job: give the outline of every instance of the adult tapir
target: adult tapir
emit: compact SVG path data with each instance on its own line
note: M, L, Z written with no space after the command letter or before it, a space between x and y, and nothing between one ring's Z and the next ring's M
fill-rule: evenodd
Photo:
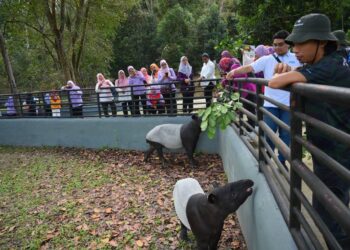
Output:
M197 242L198 249L217 249L217 246L220 239L224 221L229 214L235 212L253 192L252 186L254 185L254 181L247 179L229 183L221 187L217 187L207 195L205 194L197 180L190 178L178 180L175 185L173 193L174 202L176 213L180 220L181 224L181 229L180 238L183 240L187 240L187 230L192 230Z
M185 124L165 124L159 125L155 127L148 132L146 136L146 142L150 145L149 149L145 153L144 161L147 161L150 155L157 149L158 155L162 162L162 166L165 167L165 159L163 155L163 147L170 149L177 149L184 148L189 159L192 167L196 166L193 156L201 131L200 125L202 120L195 114L193 114L189 122Z

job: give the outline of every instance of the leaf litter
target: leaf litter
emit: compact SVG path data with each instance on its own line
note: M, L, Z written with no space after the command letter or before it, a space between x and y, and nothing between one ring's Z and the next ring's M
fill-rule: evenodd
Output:
M20 248L61 249L71 248L108 249L195 249L195 238L190 234L191 242L183 242L179 240L180 225L173 206L172 193L176 181L182 178L191 177L197 179L206 193L214 182L223 184L227 182L220 157L216 155L196 154L195 158L199 164L194 170L190 167L185 154L164 154L169 161L169 168L162 168L160 160L154 154L148 163L143 162L143 153L138 151L129 151L109 149L98 150L63 148L0 148L0 175L10 173L14 180L24 171L27 178L37 178L29 187L15 194L1 190L0 207L0 245L7 248ZM235 213L226 219L218 249L247 249ZM20 220L16 218L20 212L19 206L26 204L27 215ZM27 205L34 196L37 202ZM0 177L1 183L7 181ZM16 183L10 183L15 187Z

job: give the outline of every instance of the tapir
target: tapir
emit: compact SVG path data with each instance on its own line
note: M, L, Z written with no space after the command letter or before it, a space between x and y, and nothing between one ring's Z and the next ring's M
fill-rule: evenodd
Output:
M193 156L201 131L200 124L201 124L201 120L198 116L194 114L189 122L185 124L165 124L159 125L155 127L148 132L146 136L146 141L150 146L148 150L145 153L144 161L146 162L151 154L156 150L157 150L158 155L162 162L162 166L165 167L166 161L163 155L163 147L170 149L177 149L184 148L189 159L191 166L194 167L196 163Z
M178 180L174 188L173 194L175 209L176 213L180 220L181 224L181 229L180 238L183 240L188 240L187 231L191 229L196 239L198 249L217 249L217 246L220 239L225 219L231 213L235 212L246 200L252 193L254 182L249 179L232 182L220 187L214 188L209 194L205 194L197 180L190 178Z

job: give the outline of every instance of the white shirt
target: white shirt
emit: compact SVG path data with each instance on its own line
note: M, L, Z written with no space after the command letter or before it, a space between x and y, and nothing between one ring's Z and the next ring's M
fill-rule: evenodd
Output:
M215 79L215 64L210 60L207 61L209 62L203 64L201 71L200 76L206 79ZM210 81L203 81L202 83L201 81L201 86L204 87L208 86L209 82Z
M99 93L100 102L113 102L114 100L114 98L110 88L108 87L100 87L98 82L95 87L96 94L97 93ZM106 82L110 87L114 87L113 83L108 80L106 80Z
M292 67L297 67L301 66L300 62L296 58L295 54L288 51L285 55L278 55L275 53L272 55L264 56L260 58L251 64L250 65L252 66L254 73L263 72L264 74L264 79L270 80L273 77L275 65L278 64L277 60L272 56L278 56L281 62L285 63ZM269 97L285 105L289 106L290 100L290 93L287 91L265 87L265 96ZM264 100L264 107L276 107L276 106Z

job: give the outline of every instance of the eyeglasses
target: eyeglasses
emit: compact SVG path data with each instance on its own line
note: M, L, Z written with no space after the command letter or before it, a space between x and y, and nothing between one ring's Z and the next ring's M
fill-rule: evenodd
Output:
M282 47L286 45L286 43L284 42L280 42L282 43L273 43L273 47Z

